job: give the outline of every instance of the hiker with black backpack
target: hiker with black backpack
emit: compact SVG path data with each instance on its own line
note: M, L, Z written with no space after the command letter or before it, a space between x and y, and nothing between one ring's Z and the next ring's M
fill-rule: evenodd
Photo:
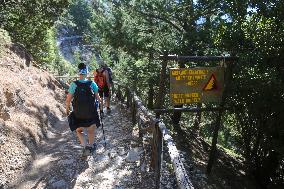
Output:
M94 71L94 80L98 86L99 90L99 96L100 96L103 102L103 99L105 99L106 109L107 107L107 113L109 113L111 112L110 105L110 90L111 86L110 79L108 71L104 69L105 64L101 64L99 68ZM100 112L103 116L103 109L101 105L100 108Z
M100 104L102 103L101 99L98 93L98 87L96 83L87 79L88 69L84 63L80 63L78 66L79 74L79 80L75 81L71 83L69 88L66 100L66 112L68 116L69 125L71 130L72 131L76 130L77 135L81 145L83 146L83 152L82 156L86 157L87 156L92 154L96 150L95 135L95 128L100 126L100 120L97 109L96 102L96 98ZM84 138L84 129L87 129L88 133L88 140L86 145ZM73 110L70 115L70 110L71 100L72 102Z

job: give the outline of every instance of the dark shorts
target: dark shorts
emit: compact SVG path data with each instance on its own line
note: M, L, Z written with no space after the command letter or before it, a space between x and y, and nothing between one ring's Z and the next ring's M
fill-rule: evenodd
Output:
M103 97L109 97L110 95L110 91L108 87L104 87L103 89L99 89L98 94L99 92L99 96L102 98Z
M97 128L100 127L100 121L98 113L97 112L95 116L94 114L94 118L90 119L77 119L74 114L73 111L68 117L68 121L71 132L72 131L76 130L77 128L84 127L89 127L95 124L96 124Z

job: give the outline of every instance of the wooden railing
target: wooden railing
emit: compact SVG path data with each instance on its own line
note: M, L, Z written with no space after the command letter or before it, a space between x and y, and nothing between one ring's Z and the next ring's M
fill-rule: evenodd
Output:
M161 187L161 183L163 155L165 152L163 151L164 147L164 143L166 148L167 147L171 162L174 168L175 174L179 188L184 189L192 189L194 188L187 174L181 159L180 155L172 138L169 132L164 123L160 120L156 119L154 115L144 106L142 102L136 94L128 87L115 83L114 86L114 92L119 102L126 104L127 109L130 109L133 124L138 124L139 130L139 136L141 137L142 133L146 131L153 134L152 144L151 159L151 166L155 172L155 180L157 189ZM148 122L149 127L145 127L145 117L147 118Z

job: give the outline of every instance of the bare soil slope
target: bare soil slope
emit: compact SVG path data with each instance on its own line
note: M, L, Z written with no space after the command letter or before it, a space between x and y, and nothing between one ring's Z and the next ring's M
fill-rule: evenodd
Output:
M59 83L51 76L46 72L32 66L26 66L30 64L30 60L25 56L26 52L24 52L19 48L15 49L15 45L10 45L1 52L0 63L0 153L0 188L2 188L17 177L25 167L27 167L35 155L39 144L44 138L47 138L47 128L54 125L64 113L64 91L60 87Z

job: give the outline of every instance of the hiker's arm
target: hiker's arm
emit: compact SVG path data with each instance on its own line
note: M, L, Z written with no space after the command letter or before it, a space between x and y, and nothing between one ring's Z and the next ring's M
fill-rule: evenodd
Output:
M69 115L70 110L70 106L72 98L73 95L70 93L68 93L66 100L66 115Z
M67 116L69 115L71 102L72 100L74 92L75 94L76 84L73 82L72 82L69 87L68 92L66 99L66 112Z

